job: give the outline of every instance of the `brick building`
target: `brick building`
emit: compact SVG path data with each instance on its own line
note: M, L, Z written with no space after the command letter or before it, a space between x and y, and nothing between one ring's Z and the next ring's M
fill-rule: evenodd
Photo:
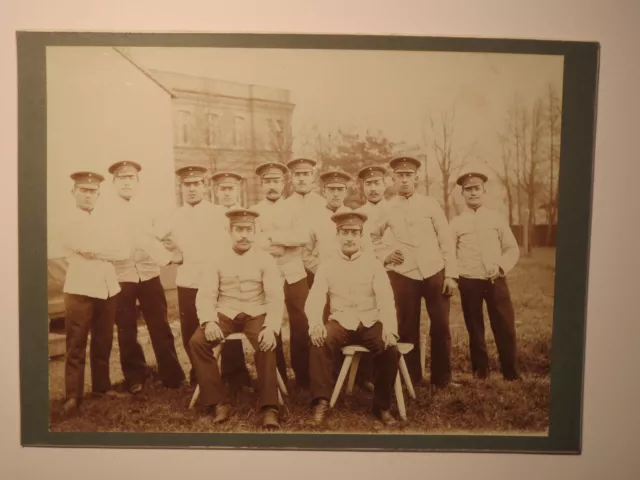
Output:
M232 170L246 177L241 199L244 206L252 205L260 199L257 180L253 171L257 165L266 161L286 162L291 159L291 125L294 106L290 101L290 94L288 90L244 84L149 69L150 75L172 92L174 161L176 168L188 164L204 165L212 171ZM179 205L182 201L179 186L176 182L176 197Z

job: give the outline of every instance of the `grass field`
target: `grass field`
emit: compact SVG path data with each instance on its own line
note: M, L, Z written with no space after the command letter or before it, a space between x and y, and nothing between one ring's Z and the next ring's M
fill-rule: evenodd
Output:
M371 394L355 389L351 397L343 393L330 415L325 431L358 432L456 433L462 431L476 433L500 432L505 434L534 433L545 434L548 428L551 342L553 305L555 249L536 249L531 257L523 257L508 279L516 314L519 369L524 378L519 382L504 382L498 371L496 350L487 319L487 340L493 376L485 382L471 378L468 356L468 344L458 296L453 298L451 313L452 353L454 380L462 384L462 388L446 390L432 394L426 385L416 386L417 400L411 400L405 392L408 419L392 429L384 429L370 416ZM59 412L64 393L64 358L51 359L49 367L50 402L50 430L56 431L199 432L250 432L259 430L254 396L244 392L235 403L232 419L222 426L213 426L209 417L201 415L198 409L187 410L193 390L187 387L177 390L168 390L148 384L140 395L119 400L86 398L78 415L63 419ZM284 432L316 432L307 423L311 413L308 394L296 390L290 381L288 403L280 416ZM175 292L169 292L170 316L182 365L188 372L188 360L181 347ZM111 363L112 381L118 383L122 380L117 342L114 342ZM147 331L143 326L140 330L140 340L150 365L155 361ZM87 364L85 392L90 390L90 372ZM423 331L428 331L428 318L423 310ZM429 354L427 349L427 372Z

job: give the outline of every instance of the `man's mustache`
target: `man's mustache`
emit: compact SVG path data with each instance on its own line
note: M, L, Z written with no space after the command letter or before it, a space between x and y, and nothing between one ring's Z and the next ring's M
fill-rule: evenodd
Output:
M270 194L278 194L279 192L277 190L271 189L267 192Z

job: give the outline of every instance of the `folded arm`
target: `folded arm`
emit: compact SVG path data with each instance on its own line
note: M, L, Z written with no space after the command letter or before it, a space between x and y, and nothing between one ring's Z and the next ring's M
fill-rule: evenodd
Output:
M384 330L392 334L398 339L398 326L395 302L393 291L386 271L381 264L375 265L373 287L377 305L380 312L380 319L383 325Z
M216 265L211 262L201 271L195 303L200 326L210 322L218 323L217 308L219 289L219 270Z
M430 206L432 213L432 217L439 244L445 263L445 276L449 278L458 278L458 272L455 245L448 221L443 210L435 199L430 199Z
M318 268L315 276L313 285L310 291L305 304L304 310L309 322L309 329L310 331L317 326L323 324L323 314L326 302L327 302L328 286L328 282L325 265L321 264Z
M520 253L520 248L507 221L502 221L499 233L502 249L502 254L499 266L505 275L513 269L519 259Z

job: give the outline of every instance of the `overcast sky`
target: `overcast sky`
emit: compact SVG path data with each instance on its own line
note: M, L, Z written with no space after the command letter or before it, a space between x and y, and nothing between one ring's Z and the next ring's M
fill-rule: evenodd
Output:
M269 86L288 89L295 107L293 121L294 135L316 126L322 131L332 131L339 127L364 131L368 128L382 131L392 140L413 144L421 142L424 120L429 112L435 115L456 105L456 144L462 148L476 142L474 157L492 162L500 155L495 133L503 127L505 114L515 95L521 95L524 101L528 102L545 91L548 83L554 84L559 95L562 90L563 58L558 56L438 52L365 51L193 48L131 48L131 55L145 67L250 84ZM294 154L300 154L301 140L299 135L294 141Z

